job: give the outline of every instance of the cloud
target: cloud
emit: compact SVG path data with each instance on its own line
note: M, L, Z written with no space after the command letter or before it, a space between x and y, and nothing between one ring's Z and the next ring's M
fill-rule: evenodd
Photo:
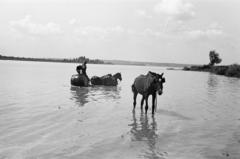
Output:
M73 18L70 20L69 19L69 24L72 25L74 25L78 23L77 19Z
M222 27L216 23L213 23L204 29L199 28L195 29L194 29L189 26L188 26L181 24L176 25L174 28L166 32L167 31L157 29L147 28L141 31L138 31L135 35L143 36L148 37L153 37L159 39L172 39L178 40L184 38L184 39L193 40L200 40L213 39L222 37L226 37L227 35Z
M82 37L102 39L108 39L108 38L124 36L127 37L155 37L153 38L167 37L163 32L156 30L150 29L152 28L147 28L140 30L133 29L129 28L125 28L121 26L107 27L88 26L84 27L79 27L75 29L74 34L78 36L78 37Z
M10 21L10 25L11 29L15 31L24 33L32 35L42 35L57 34L62 33L62 31L60 25L57 24L52 22L48 22L47 24L40 24L32 22L31 17L32 19L32 17L28 15L23 18L23 19L12 21Z
M156 5L155 4L154 11L157 13L161 13L166 15L172 18L174 18L182 21L191 19L195 16L195 12L193 10L193 5L191 3L185 2L182 0L162 0L161 2Z
M79 27L75 29L74 33L75 33L80 36L90 37L94 37L102 39L106 38L107 36L114 35L121 35L127 31L122 27L121 26L107 27L103 27L91 26L87 26L85 27Z
M209 38L207 39L211 38L220 37L226 35L223 30L223 27L219 25L219 24L215 22L216 23L212 23L205 29L197 29L193 30L195 29L190 30L190 29L183 32L191 38L196 39L205 38Z
M164 36L163 32L157 31L150 28L145 28L143 31L139 32L139 35L144 36L155 37L156 38L163 37Z
M145 10L139 9L135 11L135 13L137 16L149 19L153 18L152 17L152 15L148 14Z
M197 39L202 38L212 38L224 35L223 31L219 29L208 28L210 29L202 30L194 30L186 31L185 33L191 38Z

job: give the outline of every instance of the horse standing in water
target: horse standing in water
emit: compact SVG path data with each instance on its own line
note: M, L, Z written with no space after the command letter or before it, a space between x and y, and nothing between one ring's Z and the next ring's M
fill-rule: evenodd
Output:
M91 80L92 85L99 85L112 86L116 86L118 84L118 80L120 80L121 82L122 78L121 73L117 73L113 75L109 74L106 75L101 77L95 76L92 77Z
M148 99L149 95L152 95L152 114L154 114L155 110L155 102L157 93L157 91L160 96L163 92L163 83L165 83L165 79L163 76L163 72L161 75L156 73L152 72L149 71L147 75L141 75L135 78L133 85L132 84L133 98L134 102L133 103L133 111L135 110L136 104L136 99L139 92L142 96L141 105L141 110L143 109L144 99L146 103L145 109L145 113L147 113L148 107Z

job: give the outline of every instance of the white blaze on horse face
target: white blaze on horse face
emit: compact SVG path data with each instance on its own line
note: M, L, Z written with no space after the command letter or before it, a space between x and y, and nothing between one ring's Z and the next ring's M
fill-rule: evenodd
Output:
M158 93L160 95L163 93L161 88L160 90L159 88Z
M162 82L160 81L158 81L157 87L157 91L160 96L163 92L163 89Z

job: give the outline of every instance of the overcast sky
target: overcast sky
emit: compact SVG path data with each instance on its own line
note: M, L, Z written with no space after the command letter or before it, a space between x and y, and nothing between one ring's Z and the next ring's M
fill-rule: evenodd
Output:
M219 53L223 60L223 64L240 63L240 23L239 19L240 11L240 0L0 0L0 54L12 56L69 58L73 57L86 56L90 58L161 62L168 62L197 64L208 63L209 59L208 55L209 51L214 49Z

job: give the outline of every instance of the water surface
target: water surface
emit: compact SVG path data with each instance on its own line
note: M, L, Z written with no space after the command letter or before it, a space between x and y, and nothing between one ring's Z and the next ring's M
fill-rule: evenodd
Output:
M88 73L90 77L94 75L100 76L109 73L121 72L123 80L118 87L97 87L85 88L71 87L70 82L70 76L75 73L76 64L32 62L0 61L0 98L0 158L19 159L32 159L59 158L80 159L98 158L102 159L123 158L174 159L178 158L185 159L193 159L240 158L240 83L239 79L198 72L190 72L167 70L161 67L155 67L104 65L88 65ZM151 111L146 115L140 111L140 95L138 98L136 111L132 114L132 98L131 85L135 77L141 74L145 74L150 70L159 73L163 72L166 79L163 95L158 97L158 107L155 116L151 116Z

